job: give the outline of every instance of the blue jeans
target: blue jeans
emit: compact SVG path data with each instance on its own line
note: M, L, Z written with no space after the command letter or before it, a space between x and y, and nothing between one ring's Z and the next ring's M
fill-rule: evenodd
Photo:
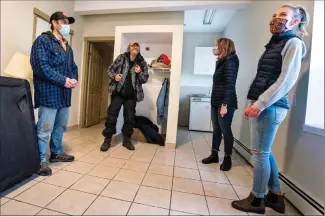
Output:
M50 108L41 106L38 111L37 133L38 139L39 150L40 154L41 162L46 162L46 156L47 144L50 136L51 136L50 143L50 147L51 153L60 154L64 153L62 142L63 134L66 130L68 122L69 113L69 109L68 107L57 109Z
M234 108L228 107L227 110L227 114L223 117L221 117L220 112L221 107L219 107L211 106L211 117L213 128L212 149L212 151L216 152L220 151L220 146L222 139L222 135L224 138L224 148L225 154L230 155L232 155L233 146L234 140L231 127L232 122L235 110Z
M277 162L272 153L272 145L277 131L280 125L285 118L287 113L288 109L276 106L271 106L262 112L258 118L252 118L250 127L252 147L252 151L254 168L254 177L253 188L252 192L256 198L264 198L266 191L267 186L270 191L276 193L280 193L280 183L279 179Z

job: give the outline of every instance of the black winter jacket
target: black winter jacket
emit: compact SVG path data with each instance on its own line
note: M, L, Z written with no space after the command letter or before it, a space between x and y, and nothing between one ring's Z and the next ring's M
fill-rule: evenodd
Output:
M238 108L236 90L236 83L239 65L239 60L237 55L233 55L217 61L215 71L213 78L213 85L211 99L211 105L214 106L219 107L223 104L227 104L227 106L237 109Z

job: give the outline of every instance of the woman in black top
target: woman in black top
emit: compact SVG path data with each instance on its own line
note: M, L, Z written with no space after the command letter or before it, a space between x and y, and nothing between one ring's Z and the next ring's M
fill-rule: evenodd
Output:
M220 167L221 170L225 171L229 171L232 166L231 158L234 141L231 126L232 121L235 110L239 107L237 106L236 83L239 64L239 59L238 59L233 41L227 38L221 38L216 41L213 51L214 55L218 58L213 79L213 84L211 100L211 114L213 130L212 152L210 156L202 160L202 164L218 163L219 161L218 152L223 135L224 139L225 156L224 160Z

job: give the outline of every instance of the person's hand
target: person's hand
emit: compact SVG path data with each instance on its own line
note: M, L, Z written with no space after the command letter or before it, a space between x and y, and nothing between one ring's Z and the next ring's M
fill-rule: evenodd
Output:
M220 111L221 118L222 117L224 117L227 113L227 107L223 105L222 104Z
M249 116L250 117L258 117L260 115L261 111L259 108L254 105L251 106L247 109L245 111L245 119L247 115L247 120Z
M141 67L138 65L135 66L135 71L136 73L140 73L141 71Z
M71 79L72 87L73 88L75 88L78 82L76 79Z
M120 81L122 77L121 74L117 74L115 77L115 81L119 82Z
M250 111L250 107L252 106L247 106L247 107L244 112L244 117L247 121L249 118L249 116L248 115Z
M68 78L66 78L65 85L64 86L65 88L69 88L73 87L73 83L72 79Z

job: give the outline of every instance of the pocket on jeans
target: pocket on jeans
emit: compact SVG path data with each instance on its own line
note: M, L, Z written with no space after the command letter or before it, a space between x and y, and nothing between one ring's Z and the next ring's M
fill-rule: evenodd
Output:
M288 109L276 106L274 106L275 113L275 117L274 120L277 124L281 124L284 120L286 117L288 110Z

